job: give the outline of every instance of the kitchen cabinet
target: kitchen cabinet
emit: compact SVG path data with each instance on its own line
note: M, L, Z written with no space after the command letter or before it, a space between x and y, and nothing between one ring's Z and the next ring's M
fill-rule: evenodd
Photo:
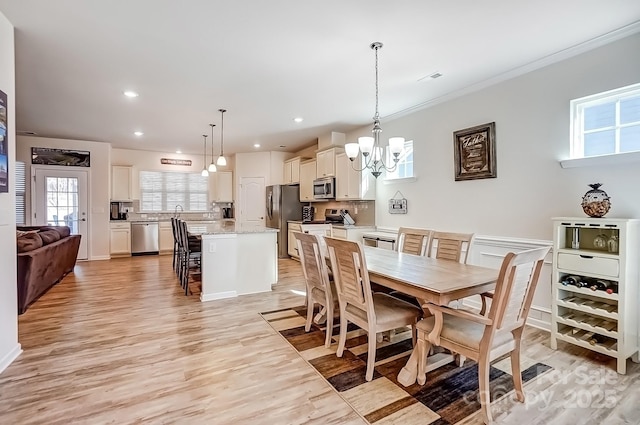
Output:
M363 234L376 230L374 226L353 226L333 225L332 230L332 236L335 238L342 239L359 242L363 243Z
M617 373L626 374L627 358L632 357L634 362L639 362L638 351L640 347L638 301L639 295L638 280L639 268L637 258L640 247L639 242L640 220L597 218L555 218L554 223L554 242L553 251L551 349L557 349L557 340L567 342L615 358L617 362Z
M131 226L129 222L120 222L118 223L110 222L110 254L112 257L119 256L127 256L131 255Z
M295 237L295 233L301 232L301 224L297 223L288 223L288 254L292 257L297 259L299 256Z
M332 148L323 151L317 152L316 157L317 164L316 165L316 172L317 178L335 176L335 157L338 152L338 148Z
M233 172L229 171L216 171L213 175L210 181L212 188L210 192L210 202L233 202Z
M360 163L361 159L361 155L356 158L354 165L343 152L337 154L335 162L336 166L336 200L375 200L375 179L368 169L358 171L361 167Z
M159 243L159 250L160 254L172 253L174 246L174 240L172 226L170 222L163 221L159 223L159 233L158 237Z
M295 184L300 182L300 164L301 160L300 156L295 158L292 158L284 162L284 180L283 184Z
M300 200L302 202L314 202L313 189L313 182L316 178L316 160L312 160L300 164L300 188L299 186Z
M117 166L115 165L111 167L111 200L118 201L130 201L133 199L132 192L132 166Z

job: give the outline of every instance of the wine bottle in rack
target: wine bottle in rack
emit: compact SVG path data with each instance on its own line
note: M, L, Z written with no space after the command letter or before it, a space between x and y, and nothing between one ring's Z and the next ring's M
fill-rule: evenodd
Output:
M571 285L576 286L581 279L581 276L575 275L567 275L562 279L561 284L565 286Z
M580 279L576 285L577 287L582 288L591 286L592 279L584 276L581 276Z
M591 345L601 344L606 341L606 337L603 336L596 333L595 333L586 341Z
M594 279L589 287L590 289L594 291L599 290L604 291L608 288L609 282L603 279Z
M619 293L618 292L618 282L610 281L608 281L608 285L605 289L605 291L609 294Z

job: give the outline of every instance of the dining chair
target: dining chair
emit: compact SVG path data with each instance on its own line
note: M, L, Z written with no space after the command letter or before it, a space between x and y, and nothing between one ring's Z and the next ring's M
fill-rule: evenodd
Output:
M434 231L432 234L427 252L427 256L436 258L437 259L443 259L461 262L465 264L467 263L468 255L474 239L474 234L455 233ZM435 254L432 252L435 248Z
M417 255L425 255L430 242L430 239L432 232L431 230L415 228L400 227L398 231L397 240L396 239L398 253L399 252L407 253Z
M333 332L333 324L336 298L329 278L328 267L326 263L326 245L324 246L324 241L323 236L299 232L294 232L295 236L306 285L307 309L307 315L305 327L305 332L309 332L314 316L314 307L316 303L326 309L326 328L325 347L329 348L331 344L331 340Z
M173 270L178 274L179 247L177 223L177 218L171 216L171 221L173 240L174 241L173 248L173 253L172 262Z
M348 322L354 323L368 333L368 351L367 366L365 378L368 382L373 379L376 351L376 333L411 325L414 343L416 338L415 325L422 311L416 306L383 293L372 293L371 285L362 246L359 242L338 239L330 237L325 237L334 277L340 312L340 335L336 355L341 358L345 349Z
M185 292L185 296L189 294L189 283L190 277L195 277L200 276L201 270L201 242L189 236L186 220L178 220L178 225L182 251L181 253L180 276L181 285Z
M423 304L433 315L422 320L417 324L418 334L417 350L418 360L417 381L422 386L426 380L425 372L428 352L431 345L439 346L473 359L478 363L479 392L483 419L486 424L491 423L489 375L491 361L509 353L516 397L522 403L524 398L520 365L520 350L522 334L545 257L551 248L545 247L516 253L508 253L503 260L497 281L491 308L487 316L430 303Z

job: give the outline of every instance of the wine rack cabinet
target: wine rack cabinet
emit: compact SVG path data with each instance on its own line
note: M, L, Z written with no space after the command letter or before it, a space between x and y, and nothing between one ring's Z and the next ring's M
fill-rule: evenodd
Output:
M558 339L617 359L617 372L625 375L627 359L631 357L634 362L639 362L640 338L640 316L638 312L640 303L639 275L640 249L640 220L630 219L584 218L554 218L554 250L553 254L551 347L556 350ZM587 280L602 280L613 283L614 292L561 284L569 276L579 276Z

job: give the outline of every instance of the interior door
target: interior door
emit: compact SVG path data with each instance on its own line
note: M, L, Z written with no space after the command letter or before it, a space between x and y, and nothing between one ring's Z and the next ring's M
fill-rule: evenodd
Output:
M50 225L54 226L63 225L70 227L72 234L78 234L82 236L77 259L88 259L87 239L88 235L88 194L87 190L88 180L88 171L63 168L58 167L54 169L34 167L34 188L35 198L32 203L35 207L32 221L33 225Z
M242 177L240 182L241 190L241 209L240 214L241 220L241 224L265 226L265 197L265 181L264 177Z

